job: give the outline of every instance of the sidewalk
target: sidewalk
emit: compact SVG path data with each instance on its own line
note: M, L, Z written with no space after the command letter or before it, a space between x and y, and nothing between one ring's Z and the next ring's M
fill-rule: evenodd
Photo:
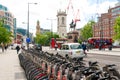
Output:
M87 52L89 55L89 53L92 54L98 54L109 55L120 56L120 48L113 48L111 51L107 49L104 50L92 49Z
M17 50L11 50L9 49L3 53L4 52L1 52L3 50L0 49L0 76L0 80L26 80L23 69L21 67L19 63L18 55L16 51Z

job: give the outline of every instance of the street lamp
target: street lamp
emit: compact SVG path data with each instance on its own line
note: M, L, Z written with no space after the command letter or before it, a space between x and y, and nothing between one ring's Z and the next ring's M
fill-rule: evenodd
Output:
M51 39L53 36L52 32L53 26L53 20L57 20L55 19L50 19L48 18L46 19L51 21Z
M29 5L31 4L35 4L36 5L38 3L28 3L28 16L27 29L27 39L29 39ZM29 42L27 42L27 47L29 50Z
M27 37L28 34L27 27L26 30L25 36ZM21 23L27 25L29 23L23 22Z

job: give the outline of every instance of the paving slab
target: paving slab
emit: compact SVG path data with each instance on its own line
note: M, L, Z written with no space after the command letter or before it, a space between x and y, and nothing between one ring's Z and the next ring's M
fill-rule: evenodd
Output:
M16 51L17 50L12 50L8 49L7 51L3 52L2 53L0 48L0 80L27 80L25 76L24 70L22 69L19 63L18 55Z
M106 49L104 50L92 49L88 51L87 52L87 53L94 54L100 54L107 55L120 56L120 48L114 48L111 50Z

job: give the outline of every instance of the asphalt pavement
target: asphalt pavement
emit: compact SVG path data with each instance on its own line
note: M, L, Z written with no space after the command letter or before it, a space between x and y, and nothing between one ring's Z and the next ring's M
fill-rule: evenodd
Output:
M85 51L89 54L95 54L108 55L120 56L120 48L113 48L112 50L104 49L100 50L96 49L91 49L87 51ZM50 47L46 46L47 47L43 47L43 51L47 51L53 53L57 53L57 51L53 48L52 50Z

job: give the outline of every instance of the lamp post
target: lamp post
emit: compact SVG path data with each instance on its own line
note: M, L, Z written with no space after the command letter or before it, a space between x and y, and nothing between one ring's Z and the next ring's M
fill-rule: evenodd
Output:
M51 21L51 39L53 36L52 32L53 26L53 20L57 20L55 19L50 19L48 18L46 19Z
M100 41L99 50L101 50L102 49L104 45L103 38L103 27L102 20L102 16L100 22L101 22L100 29Z
M15 29L16 33L15 31L16 42L17 44L17 26Z
M29 37L29 5L31 4L35 4L36 5L38 3L28 3L28 16L27 29L27 39L31 39ZM29 42L27 42L27 49L29 49Z

